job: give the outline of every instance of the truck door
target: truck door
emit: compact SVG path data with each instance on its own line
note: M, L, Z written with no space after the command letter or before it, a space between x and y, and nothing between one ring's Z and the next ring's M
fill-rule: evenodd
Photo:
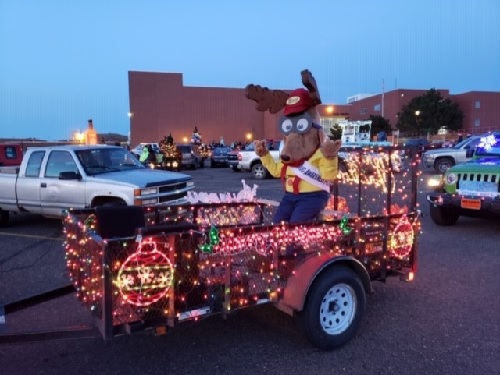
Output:
M33 151L29 156L24 172L20 172L16 185L16 190L18 205L20 207L27 210L32 213L37 214L41 214L40 193L40 175L42 163L46 152L43 150L38 151Z
M81 180L60 180L58 175L62 172L72 172L79 173L77 165L71 153L65 150L52 150L48 156L43 175L40 179L40 194L42 213L45 216L50 216L61 217L63 211L72 208L83 208L85 205L85 183Z

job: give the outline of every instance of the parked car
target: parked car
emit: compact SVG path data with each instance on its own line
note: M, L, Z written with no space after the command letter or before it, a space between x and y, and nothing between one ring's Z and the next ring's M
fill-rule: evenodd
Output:
M21 144L17 143L2 143L0 146L0 166L16 166L20 165L23 157L23 152Z
M228 154L232 149L229 147L216 147L212 152L210 158L211 163L211 167L220 167L218 166L226 167L229 165L228 162Z
M198 167L203 167L204 160L201 154L198 146L191 144L177 144L177 147L181 155L181 167L195 169Z

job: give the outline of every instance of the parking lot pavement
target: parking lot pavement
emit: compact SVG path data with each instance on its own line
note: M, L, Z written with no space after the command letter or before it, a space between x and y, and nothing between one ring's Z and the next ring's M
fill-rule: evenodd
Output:
M293 320L270 305L265 305L239 311L225 320L217 316L193 324L179 325L164 336L141 333L117 337L107 343L99 337L0 345L0 369L2 374L205 374L303 374L470 374L474 375L497 374L500 367L500 322L499 317L500 255L497 250L500 239L500 223L486 220L461 218L454 227L436 227L430 219L425 199L425 189L421 188L419 198L423 214L419 256L419 271L415 281L410 284L391 279L386 283L374 282L375 293L368 296L366 312L358 334L344 347L332 352L321 352L311 346L299 333ZM11 227L0 229L0 301L7 303L58 287L67 282L61 226L59 221L24 216L16 220ZM62 327L70 329L91 324L91 319L72 294L6 316L4 331L9 329L37 331ZM222 168L188 171L193 175L198 191L217 192L238 192L243 178L249 186L254 183L249 173L237 173ZM280 180L258 181L257 195L267 199L281 199L282 189Z

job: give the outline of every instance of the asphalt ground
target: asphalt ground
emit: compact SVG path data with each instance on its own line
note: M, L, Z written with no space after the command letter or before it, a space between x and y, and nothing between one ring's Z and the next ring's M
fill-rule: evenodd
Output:
M419 200L422 210L422 233L420 237L419 271L414 282L408 284L391 277L387 283L373 282L375 293L368 296L366 313L356 336L345 347L326 353L315 348L301 335L292 318L268 304L237 311L226 320L215 316L193 323L180 324L165 335L155 335L148 331L115 337L112 341L104 341L95 330L87 332L81 338L0 344L0 374L262 374L482 374L500 374L500 222L496 221L461 217L455 226L439 227L432 223L425 200L425 182L429 175L426 171L419 184ZM66 273L60 221L29 215L18 215L12 222L11 227L0 229L0 306L12 304L29 297L65 286L69 283ZM79 304L72 293L5 315L5 323L0 323L0 338L8 334L66 329L71 332L93 325L89 315ZM242 178L249 185L258 184L257 195L262 198L280 199L282 192L279 180L254 181L249 173L236 173L226 168L206 169L185 172L193 175L198 192L239 192Z

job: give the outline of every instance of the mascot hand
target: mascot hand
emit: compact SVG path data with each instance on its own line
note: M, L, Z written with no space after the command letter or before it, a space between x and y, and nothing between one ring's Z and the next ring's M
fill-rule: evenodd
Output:
M341 140L326 140L321 146L320 150L326 159L332 159L336 157L337 157L339 149L341 148Z
M256 140L252 143L254 144L255 153L260 157L261 157L265 156L268 152L266 145L266 141L264 140Z

